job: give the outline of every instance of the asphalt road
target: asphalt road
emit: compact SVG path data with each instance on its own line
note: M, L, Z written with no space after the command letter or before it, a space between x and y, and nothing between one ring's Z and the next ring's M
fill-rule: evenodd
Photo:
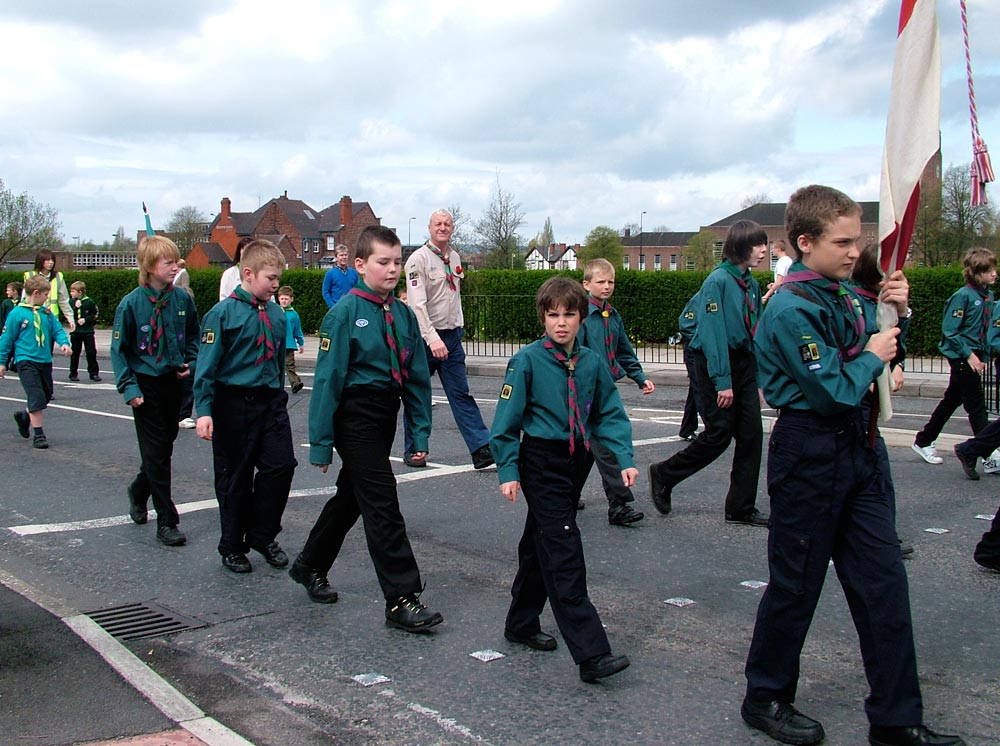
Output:
M673 514L658 516L649 502L645 468L683 446L675 437L684 391L668 386L645 398L632 385L621 389L633 421L640 480L635 493L648 518L632 528L609 527L596 471L584 491L587 507L579 516L587 556L591 593L616 651L630 655L632 668L596 686L581 683L564 645L552 654L526 650L504 641L502 629L524 513L523 500L511 506L499 494L495 470L475 472L438 388L429 468L415 471L395 462L403 511L426 586L424 600L446 618L432 635L411 635L383 625L383 603L359 526L350 535L330 577L341 598L335 606L312 605L302 588L252 554L254 573L238 577L219 564L210 445L182 430L174 454L174 493L189 544L172 550L157 544L154 523L137 527L127 520L124 491L138 464L132 418L111 384L66 384L64 363L57 363L57 398L45 417L50 451L35 451L18 436L10 414L24 398L17 380L0 381L0 450L4 485L0 505L0 569L84 613L135 602L158 604L191 620L194 629L125 643L132 651L212 716L259 746L337 744L767 744L769 739L748 729L739 718L745 658L760 592L741 583L767 580L766 529L725 525L722 513L731 454L674 491ZM981 572L970 554L996 508L1000 476L967 482L949 451L942 466L928 466L903 446L890 448L898 495L898 532L917 549L907 564L927 722L943 731L960 733L972 744L1000 744L997 620L1000 616L1000 576ZM831 746L862 744L867 730L861 704L866 690L854 628L833 572L803 654L798 706L824 723ZM325 476L306 462L308 391L289 400L299 466L279 541L294 557L335 482L335 469ZM917 429L935 402L898 397L893 427ZM497 378L474 378L471 384L489 423L499 383ZM496 650L505 656L485 663L470 654ZM389 680L365 686L353 679L373 673ZM695 604L677 608L664 600L690 598ZM956 418L948 429L968 433L968 425ZM556 633L548 611L542 629ZM762 485L758 506L768 509Z

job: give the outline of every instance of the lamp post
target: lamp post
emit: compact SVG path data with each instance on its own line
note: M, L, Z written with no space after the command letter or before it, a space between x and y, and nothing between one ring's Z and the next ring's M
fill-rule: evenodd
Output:
M640 268L644 268L643 241L643 218L647 211L642 211L640 214L640 221L639 244L639 260Z
M411 216L408 220L408 237L407 244L409 248L411 241L411 231L412 221L416 218Z

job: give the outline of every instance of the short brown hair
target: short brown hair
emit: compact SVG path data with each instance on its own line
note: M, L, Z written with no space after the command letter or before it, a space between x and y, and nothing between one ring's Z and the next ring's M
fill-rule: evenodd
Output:
M607 274L614 277L616 272L614 265L605 258L596 258L587 262L584 268L584 280L588 282L592 280L595 274Z
M137 251L139 270L139 284L148 284L150 273L161 259L172 259L176 262L180 257L180 253L175 243L170 239L161 235L147 235L140 240Z
M43 275L39 274L35 274L27 278L24 283L24 292L26 296L30 297L33 293L43 291L50 291L51 287L51 283L50 279Z
M401 246L401 242L395 232L385 226L377 225L365 227L357 241L352 259L360 259L365 262L373 252L373 243L377 242L382 243L391 247Z
M284 256L275 244L265 239L256 239L243 246L240 262L240 268L241 278L243 270L248 268L255 273L259 272L264 266L272 266L284 269L286 262Z
M967 283L975 283L975 276L995 269L997 265L996 255L989 249L979 247L969 248L963 258L963 277Z
M544 324L545 312L561 307L579 312L581 320L586 317L589 302L585 291L577 281L565 276L557 276L550 278L544 282L537 292L536 297L536 308L540 322Z
M294 299L294 290L288 285L279 287L277 294L278 297L285 295L290 297Z
M862 249L852 271L851 280L856 286L871 292L878 292L882 277L882 272L879 264L880 248L878 242L869 242Z
M798 245L798 238L803 235L814 241L818 239L834 221L841 217L861 214L861 207L847 195L830 187L819 185L811 185L799 189L790 196L785 213L785 225L791 247L796 257L801 258L801 252Z
M80 292L84 294L86 293L86 286L85 282L81 281L74 281L70 286L70 290L75 290Z
M23 289L23 284L14 280L13 282L7 283L6 288L8 290L13 289L19 296Z

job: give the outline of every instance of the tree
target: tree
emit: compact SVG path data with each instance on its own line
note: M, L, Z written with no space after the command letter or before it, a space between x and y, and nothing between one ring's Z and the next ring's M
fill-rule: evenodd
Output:
M921 193L920 202L912 236L910 249L913 259L926 266L935 266L947 262L943 260L943 232L944 226L942 213L941 194L932 189Z
M971 183L968 167L953 164L948 167L942 179L941 206L942 233L941 248L941 263L945 263L959 261L967 249L981 242L988 233L996 218L994 211L988 204L975 206L971 205Z
M760 204L766 204L772 202L770 197L767 193L763 192L755 195L748 195L744 197L740 204L741 210Z
M542 229L534 238L529 241L527 248L529 253L534 248L548 248L554 241L554 233L552 227L550 218L546 217L544 225Z
M204 229L207 219L197 207L191 206L183 206L174 212L167 224L165 230L170 235L177 245L182 256L187 256L196 241L201 239L204 234Z
M499 269L523 267L524 258L520 251L521 239L517 232L524 220L524 215L511 192L502 190L498 173L496 184L490 203L480 219L475 223L474 230L485 256L484 267Z
M717 240L716 235L709 231L701 231L693 237L685 248L683 256L688 265L685 269L706 270L713 268L717 262L715 251Z
M618 267L622 264L623 247L621 239L617 231L607 226L596 226L587 236L584 243L577 255L578 265L582 267L585 263L597 258L604 258L611 262L613 266Z
M62 243L59 233L61 227L56 210L48 205L38 203L26 193L16 195L6 188L0 178L0 264L6 259L35 254L39 249Z

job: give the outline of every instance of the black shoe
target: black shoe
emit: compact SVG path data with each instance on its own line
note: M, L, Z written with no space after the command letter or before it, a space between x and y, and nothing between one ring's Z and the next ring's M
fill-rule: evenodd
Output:
M625 526L640 521L644 518L644 513L634 510L630 505L622 505L609 510L608 519L611 525Z
M148 519L148 515L146 499L140 500L136 498L133 492L132 485L129 485L126 490L129 503L129 516L133 522L139 525L145 524Z
M696 440L697 436L697 432L693 432L689 433L679 433L678 436L681 439L690 442Z
M408 466L415 468L423 468L427 466L426 456L420 457L416 457L411 453L404 453L403 461Z
M305 587L309 597L313 602L327 604L335 603L338 599L338 593L332 589L326 576L313 569L296 559L289 571L290 578Z
M89 377L90 381L95 382L101 382L102 380L101 376L97 375L93 375Z
M524 645L535 650L544 651L552 651L557 649L557 640L552 636L540 631L527 635L519 635L506 628L504 634L505 639L511 642Z
M579 666L579 673L581 680L589 683L616 674L629 666L630 662L627 656L615 656L610 653L605 653L585 660Z
M248 573L252 571L252 566L245 554L241 553L232 553L223 556L221 560L224 567L234 573Z
M186 543L186 536L174 526L163 525L158 527L157 532L157 537L160 542L167 546L180 546Z
M983 568L990 571L1000 573L1000 559L992 559L984 557L978 555L974 555L974 561Z
M904 543L900 539L899 545L902 558L909 558L914 552L914 548L912 544Z
M776 740L786 743L801 746L808 746L822 742L826 736L821 724L797 711L790 703L776 701L757 703L744 699L741 708L741 716L748 725L764 732Z
M34 448L39 449L47 449L49 446L46 436L43 434L35 434L33 438L32 444Z
M725 519L727 523L766 527L768 524L768 516L758 511L755 507L751 512L743 516L735 516L730 514L726 514Z
M79 379L80 380L78 376L74 374L70 374L67 379L71 382L79 382Z
M956 735L937 734L922 725L910 727L898 727L876 726L872 725L869 732L869 743L873 746L965 746L965 741Z
M475 451L471 454L474 468L478 470L486 468L495 464L488 443Z
M386 623L409 632L421 632L443 622L443 618L440 613L430 611L419 600L416 594L408 594L386 602L386 609L385 613Z
M649 477L651 497L655 507L660 513L665 515L670 513L672 508L671 499L672 486L667 485L658 475L657 470L657 464L651 464L648 471Z
M304 388L304 384L300 381L292 385L291 389L293 394L298 394Z
M13 415L18 428L18 431L21 437L27 439L29 435L30 419L28 413L24 411L17 411Z
M957 443L954 447L954 452L960 463L965 475L969 480L977 481L981 478L977 471L977 464L978 458L974 456L969 456L960 451L960 447Z
M252 547L261 554L262 554L268 564L279 569L287 567L289 563L288 556L275 540L263 548Z

